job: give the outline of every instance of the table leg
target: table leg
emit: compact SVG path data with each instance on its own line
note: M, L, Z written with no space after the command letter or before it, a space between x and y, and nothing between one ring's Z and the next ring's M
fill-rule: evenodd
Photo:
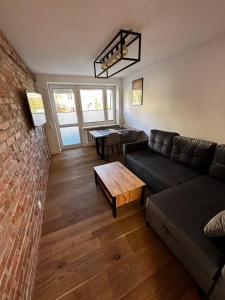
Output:
M112 206L113 216L115 219L117 215L116 204L116 198L112 198Z
M143 186L142 189L141 202L142 207L145 203L146 193L146 186Z
M98 155L100 155L99 150L99 139L97 138L95 139L96 143L96 151Z
M95 170L94 171L95 181L96 187L98 184L97 174Z
M102 141L102 145L101 152L101 156L104 161L105 157L105 152L104 154L105 150L104 152L105 149L104 144L105 139L103 136Z

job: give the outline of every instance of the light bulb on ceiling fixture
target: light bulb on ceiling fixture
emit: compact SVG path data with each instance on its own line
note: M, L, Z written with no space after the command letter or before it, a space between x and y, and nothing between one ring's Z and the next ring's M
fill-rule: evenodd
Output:
M107 69L115 63L121 59L121 50L117 47L118 50L117 50L114 54L112 50L111 53L111 57L107 58L107 59L105 62L103 59L103 62L101 66L102 70L106 70ZM126 56L128 53L128 48L125 46L123 46L122 54L122 58Z
M128 49L125 45L125 47L123 47L123 56L126 56L128 53Z

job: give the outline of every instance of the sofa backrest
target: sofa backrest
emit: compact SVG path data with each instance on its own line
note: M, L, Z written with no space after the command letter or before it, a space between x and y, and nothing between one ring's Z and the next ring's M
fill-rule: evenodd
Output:
M216 146L216 149L212 163L209 170L209 175L221 180L225 182L225 145L223 144Z
M209 141L192 138L180 136L178 137L174 137L173 148L171 154L171 159L180 163L187 166L197 170L201 172L207 172L212 161L213 157L215 151L216 143L211 142Z
M173 140L174 136L178 136L180 134L173 132L169 132L160 130L153 129L150 133L149 146L153 151L163 155L167 157L170 157L173 145Z

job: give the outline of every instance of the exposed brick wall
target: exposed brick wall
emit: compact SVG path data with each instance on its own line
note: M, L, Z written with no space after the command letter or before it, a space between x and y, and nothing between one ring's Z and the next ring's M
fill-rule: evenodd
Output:
M7 41L0 31L0 299L31 299L32 295L37 257L37 252L40 236L42 217L42 211L38 210L37 203L39 199L43 205L44 204L49 162L48 156L49 156L45 134L43 128L39 128L33 129L29 120L24 95L24 88L35 90L34 76Z

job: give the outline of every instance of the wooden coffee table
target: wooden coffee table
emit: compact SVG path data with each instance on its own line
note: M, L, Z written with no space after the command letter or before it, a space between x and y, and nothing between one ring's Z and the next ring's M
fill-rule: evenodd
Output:
M97 186L99 184L105 194L106 195L113 212L113 217L116 217L117 212L116 209L121 206L130 202L137 200L141 200L142 206L144 203L146 191L146 184L129 170L123 165L119 161L94 167L95 181Z

